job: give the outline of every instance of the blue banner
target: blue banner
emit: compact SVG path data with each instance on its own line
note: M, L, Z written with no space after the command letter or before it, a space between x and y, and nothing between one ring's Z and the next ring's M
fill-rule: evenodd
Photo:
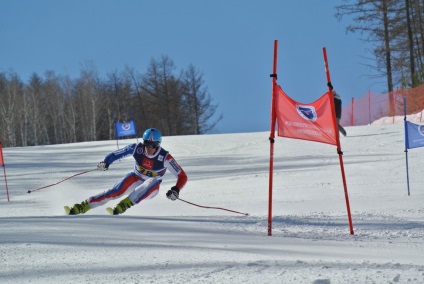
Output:
M136 132L134 122L132 119L131 121L122 123L118 122L115 122L115 136L118 137L122 137L127 136L136 135Z
M405 130L406 136L405 134L406 142L406 148L409 149L420 147L424 147L424 125L419 125L406 121L405 122Z

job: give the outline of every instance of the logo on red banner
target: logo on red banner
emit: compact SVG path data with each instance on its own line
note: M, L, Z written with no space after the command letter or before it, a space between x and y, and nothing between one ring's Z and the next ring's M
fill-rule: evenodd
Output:
M298 112L301 117L305 119L313 122L317 120L317 116L315 108L312 106L304 106L296 105L297 112Z

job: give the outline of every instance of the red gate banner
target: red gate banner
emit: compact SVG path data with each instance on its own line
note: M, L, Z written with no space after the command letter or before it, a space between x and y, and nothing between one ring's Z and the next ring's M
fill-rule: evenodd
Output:
M282 89L278 84L277 84L275 97L276 101L276 114L278 126L278 136L324 143L338 146L337 145L337 129L336 129L334 105L332 94L328 92L311 104L305 104L297 102L290 98Z

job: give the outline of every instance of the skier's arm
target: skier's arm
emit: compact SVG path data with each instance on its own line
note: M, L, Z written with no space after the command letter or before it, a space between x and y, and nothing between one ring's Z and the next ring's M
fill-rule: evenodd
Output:
M126 157L133 154L137 144L135 143L122 148L108 154L104 159L104 162L107 163L108 166L114 162L115 161Z
M179 192L185 185L188 179L187 175L172 156L169 152L165 159L165 167L170 170L170 171L177 179L176 185L175 185L178 189Z

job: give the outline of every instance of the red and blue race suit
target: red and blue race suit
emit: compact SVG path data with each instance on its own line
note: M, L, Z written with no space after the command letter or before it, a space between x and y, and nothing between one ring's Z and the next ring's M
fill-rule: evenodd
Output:
M134 170L128 173L117 183L110 189L94 196L90 197L88 201L90 208L94 208L103 205L109 201L117 198L128 193L132 204L136 204L145 199L154 198L157 194L164 174L168 170L177 178L176 187L181 190L185 185L188 179L186 174L169 152L160 147L156 150L154 154L150 156L145 152L143 142L132 144L111 153L106 156L104 161L110 165L115 161L126 157L132 155L135 160Z

